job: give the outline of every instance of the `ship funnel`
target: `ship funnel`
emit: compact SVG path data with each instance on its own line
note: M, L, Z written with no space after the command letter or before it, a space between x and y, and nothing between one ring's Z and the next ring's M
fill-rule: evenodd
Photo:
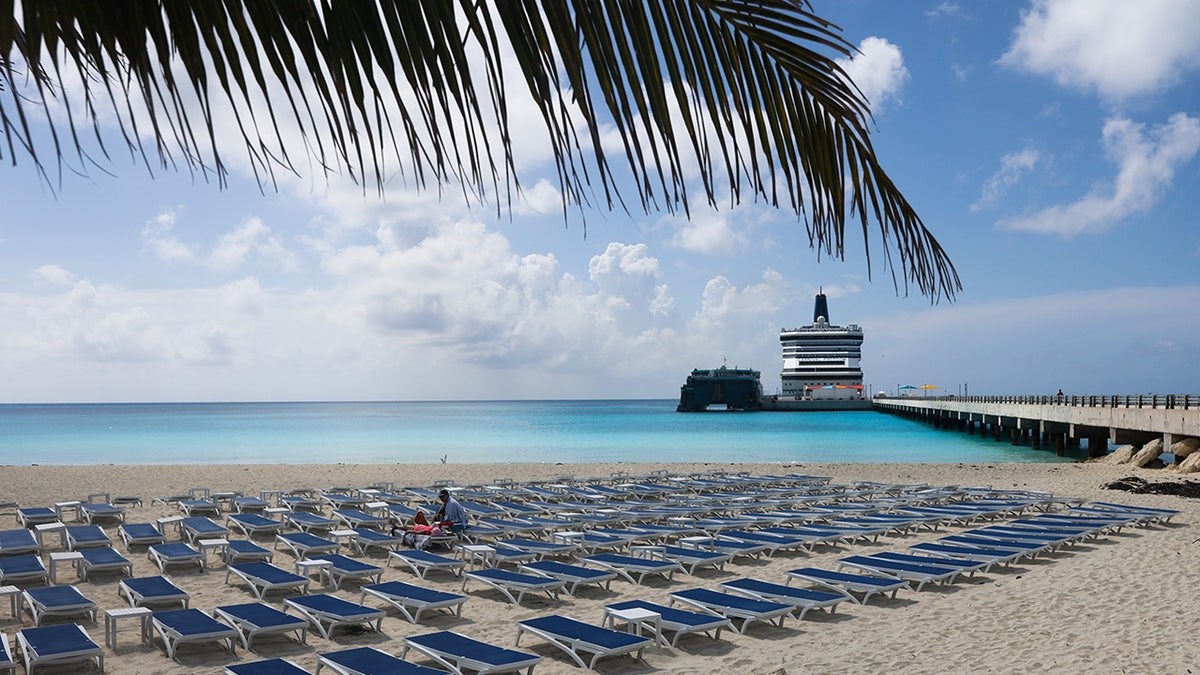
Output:
M813 320L813 324L818 323L821 317L824 317L825 321L829 322L830 318L828 310L826 295L820 292L816 295L815 302Z

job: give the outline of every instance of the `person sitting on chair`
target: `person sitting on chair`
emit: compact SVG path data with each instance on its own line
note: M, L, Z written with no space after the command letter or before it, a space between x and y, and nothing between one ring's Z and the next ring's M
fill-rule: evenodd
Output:
M447 489L442 489L437 496L442 503L434 518L434 522L438 524L449 523L448 527L443 524L443 528L448 528L451 532L460 533L466 528L467 516L465 510L460 503L453 498Z

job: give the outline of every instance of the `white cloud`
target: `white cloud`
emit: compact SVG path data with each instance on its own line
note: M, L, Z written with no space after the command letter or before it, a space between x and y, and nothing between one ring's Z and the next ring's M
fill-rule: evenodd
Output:
M1025 174L1034 169L1041 159L1040 151L1033 148L1026 148L1017 152L1004 155L1001 159L1001 166L984 184L979 199L970 206L970 211L976 212L993 205L1005 196L1009 188L1017 184Z
M242 265L250 256L254 255L273 263L285 271L296 271L299 267L298 257L284 245L279 237L272 233L271 229L257 217L248 217L235 229L221 236L208 257L208 264L215 269L223 271L231 271Z
M663 220L674 225L677 229L670 242L675 247L691 252L712 255L732 255L740 251L744 245L744 238L733 229L729 219L736 210L721 210L710 208L705 204L693 208L690 219L682 215L668 217Z
M900 91L909 78L909 72L904 63L900 48L881 37L868 37L859 44L859 52L851 60L839 59L838 62L870 102L872 111L877 114L886 100L899 100Z
M1073 203L1048 208L1028 217L1007 220L1000 223L1002 228L1058 235L1065 237L1104 231L1125 218L1148 211L1171 185L1177 168L1190 162L1200 148L1200 119L1179 112L1162 125L1147 131L1144 126L1122 118L1109 119L1104 126L1102 142L1107 155L1117 166L1117 176L1109 183L1097 186L1087 195Z
M1125 99L1157 92L1177 83L1200 65L1200 4L1191 0L1036 0L1030 10L1024 12L1009 49L999 61L1004 65L1050 77L1061 86L1093 89L1106 98Z
M174 229L179 209L168 209L160 212L144 225L141 235L144 248L149 249L158 259L166 261L187 261L193 259L193 247L181 242L174 234Z
M34 276L37 281L44 284L56 286L69 286L75 282L75 275L59 265L47 264L39 267L34 270Z

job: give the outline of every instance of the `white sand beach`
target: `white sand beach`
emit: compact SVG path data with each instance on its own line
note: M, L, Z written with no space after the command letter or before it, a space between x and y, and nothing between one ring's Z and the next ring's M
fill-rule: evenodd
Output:
M782 628L759 624L743 635L726 630L716 642L703 636L685 637L676 648L651 647L640 661L624 656L599 661L597 671L608 673L1019 673L1187 673L1200 664L1200 650L1191 632L1200 622L1200 605L1193 596L1200 563L1200 502L1171 496L1137 495L1102 489L1102 484L1131 474L1162 481L1172 474L1098 464L786 464L492 464L490 465L0 466L0 501L17 501L23 506L43 506L96 493L142 496L145 505L128 509L128 522L149 522L179 513L175 506L151 505L151 499L199 487L256 494L261 490L363 486L387 480L399 486L426 486L444 478L466 486L507 478L522 481L569 475L582 478L622 471L635 474L662 469L682 473L719 469L760 474L800 473L828 476L842 485L858 480L1049 491L1056 495L1181 510L1169 525L1135 528L947 585L900 591L895 599L872 599L866 606L843 602L834 615L811 612L801 622L790 618ZM762 560L736 560L722 572L711 570L633 585L618 578L609 592L592 587L556 600L529 595L519 607L479 584L469 584L461 619L436 613L413 625L392 611L382 622L382 632L339 630L330 640L310 631L307 645L279 638L266 639L232 656L215 645L184 646L172 662L158 643L140 645L134 624L121 624L117 650L105 648L107 673L215 673L232 663L282 656L315 673L318 653L369 645L399 655L405 637L445 629L511 648L519 620L557 613L599 625L606 604L637 597L667 604L669 592L698 586L717 589L720 582L746 576L783 583L786 570L804 566L835 567L838 558L857 553L894 551L962 529L953 527L917 534L883 536L878 542L820 548L813 554L783 552ZM214 558L209 573L171 569L169 576L191 595L191 606L204 610L255 600L242 586L225 584L225 566ZM68 569L63 575L104 610L125 606L114 574L79 582ZM534 671L545 675L583 671L559 651L527 635L519 647L545 657ZM10 636L32 623L27 613L16 622L0 602L0 631ZM139 548L130 555L136 577L159 574ZM459 593L459 581L434 573L426 583L431 588ZM382 579L419 582L406 568L386 568ZM86 627L96 643L104 644L103 619ZM291 570L293 556L280 549L275 563ZM334 594L358 602L357 585ZM384 556L372 552L361 559L384 565ZM115 524L104 527L122 551ZM273 594L267 603L282 608L282 598ZM5 514L5 529L18 526Z

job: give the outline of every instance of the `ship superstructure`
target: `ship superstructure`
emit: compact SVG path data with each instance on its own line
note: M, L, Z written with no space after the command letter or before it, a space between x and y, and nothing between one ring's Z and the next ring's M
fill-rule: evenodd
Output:
M813 324L782 330L780 334L783 361L781 398L816 400L859 400L863 398L863 374L861 368L861 347L864 338L862 328L856 324L841 326L830 323L827 297L820 291L815 298Z

